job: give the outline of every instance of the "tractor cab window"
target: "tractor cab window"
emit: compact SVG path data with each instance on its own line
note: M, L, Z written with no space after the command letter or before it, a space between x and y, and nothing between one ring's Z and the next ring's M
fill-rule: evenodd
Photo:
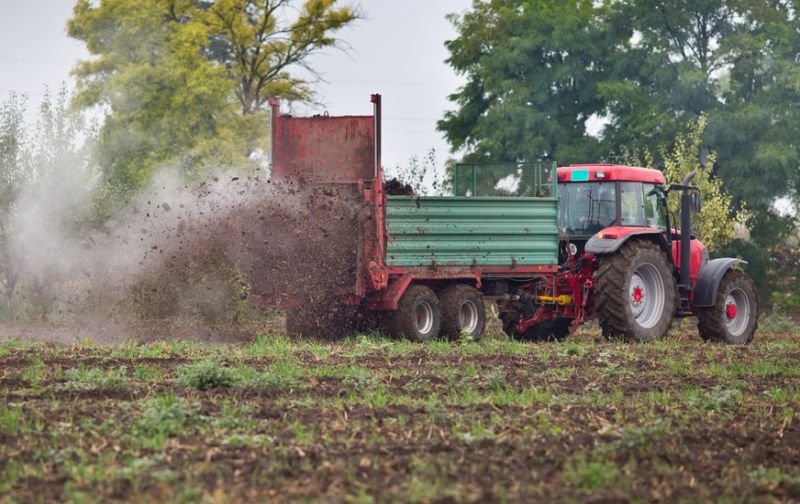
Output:
M621 212L620 219L621 226L646 226L645 218L642 182L622 182L620 185L620 208Z
M589 236L613 224L616 220L616 184L612 182L588 182L586 183L573 183L559 184L559 229L565 229L572 236Z
M667 216L666 196L663 190L659 187L653 184L643 184L643 192L645 200L645 216L648 227L656 228L662 230L666 230L667 226L666 214Z
M641 226L662 229L666 229L666 210L663 192L657 189L654 184L644 184L640 182L620 182L620 222L622 226Z

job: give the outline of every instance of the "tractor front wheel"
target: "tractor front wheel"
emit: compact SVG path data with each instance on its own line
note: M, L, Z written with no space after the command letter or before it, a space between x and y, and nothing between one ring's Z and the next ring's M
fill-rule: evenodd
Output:
M757 327L758 310L757 305L757 292L753 283L749 276L742 271L734 270L729 270L722 279L718 288L714 307L698 309L698 327L701 337L707 341L723 342L730 344L746 344L752 340Z
M594 278L596 312L604 335L608 338L621 337L626 340L650 341L661 337L667 332L675 310L675 282L671 267L665 254L658 245L646 240L633 240L628 242L612 255L602 257Z

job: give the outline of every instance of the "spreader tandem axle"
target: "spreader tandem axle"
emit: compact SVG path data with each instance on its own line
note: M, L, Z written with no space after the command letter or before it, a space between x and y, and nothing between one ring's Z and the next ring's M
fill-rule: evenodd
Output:
M667 185L663 174L655 169L605 164L557 166L553 163L505 163L455 166L452 197L431 197L397 194L383 181L380 159L380 96L373 95L374 115L297 117L281 116L278 103L273 101L273 178L286 178L311 184L347 184L363 195L361 218L352 236L356 260L352 287L340 293L347 311L327 306L313 307L319 313L337 311L338 317L310 317L290 307L286 321L290 332L339 333L360 324L361 330L379 324L394 335L422 341L438 337L478 339L485 329L484 295L495 299L504 331L514 338L536 340L563 339L584 321L596 317L605 337L647 341L664 336L674 318L697 315L699 334L706 340L742 344L752 340L757 324L757 299L753 281L736 266L743 261L731 258L709 259L705 246L691 234L691 213L700 210L699 191L691 184L692 173L680 184ZM667 197L670 192L680 192L680 224L668 210ZM308 314L307 300L293 300L304 305L303 313Z

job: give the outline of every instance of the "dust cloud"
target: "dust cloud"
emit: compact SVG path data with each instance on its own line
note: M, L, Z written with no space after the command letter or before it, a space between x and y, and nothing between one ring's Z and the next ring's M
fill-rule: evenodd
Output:
M23 301L33 306L35 324L0 323L0 336L43 337L48 340L81 337L113 343L132 338L143 340L178 338L221 340L251 337L256 330L283 330L277 308L313 312L332 306L341 294L353 291L358 250L358 229L364 213L356 187L277 183L258 176L245 177L232 173L218 175L202 183L188 184L164 172L144 191L100 228L88 224L80 211L96 193L91 177L71 177L55 183L33 185L19 196L12 249L30 286Z

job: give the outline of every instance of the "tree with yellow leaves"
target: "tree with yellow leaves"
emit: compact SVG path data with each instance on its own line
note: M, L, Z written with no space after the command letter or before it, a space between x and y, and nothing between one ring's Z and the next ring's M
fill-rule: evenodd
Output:
M76 104L80 107L98 107L107 114L100 134L100 158L109 190L125 193L148 184L155 169L175 169L189 178L218 170L220 166L244 166L259 152L268 149L268 98L275 96L290 100L312 100L313 93L306 76L315 74L306 61L315 51L338 44L333 34L359 17L352 7L339 5L337 0L78 0L67 28L70 36L84 42L93 58L80 62L73 72L77 78Z
M699 187L702 202L701 213L692 215L692 230L710 250L718 250L726 246L733 240L735 226L739 223L744 226L746 215L746 208L734 209L731 197L723 186L721 179L714 176L713 171L716 154L702 151L702 136L707 123L707 117L702 113L697 120L690 122L686 133L678 135L673 146L662 150L665 176L670 183L680 183L686 175L696 169L696 174L689 184ZM669 201L670 211L679 216L680 207L679 194L672 194Z

